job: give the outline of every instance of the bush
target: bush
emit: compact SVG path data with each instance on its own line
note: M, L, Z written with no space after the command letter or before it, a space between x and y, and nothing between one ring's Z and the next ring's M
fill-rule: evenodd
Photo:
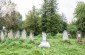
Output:
M58 38L62 38L63 34L59 33L57 33L56 37Z
M74 38L76 37L77 27L76 25L69 25L67 28L67 29L73 39Z

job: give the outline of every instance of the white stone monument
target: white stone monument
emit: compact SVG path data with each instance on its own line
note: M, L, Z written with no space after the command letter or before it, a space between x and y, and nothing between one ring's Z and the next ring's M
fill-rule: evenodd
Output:
M44 32L42 32L42 39L43 37L42 41L39 46L41 48L49 48L50 46L49 42L46 41L46 33Z
M26 38L26 31L25 28L22 32L21 36L24 41Z
M34 32L32 31L30 31L30 39L33 43L34 39Z
M15 35L15 39L18 39L20 36L20 31L17 31Z
M9 39L13 39L13 33L11 29L9 33L8 32L8 37Z
M69 39L68 36L68 32L65 30L64 29L63 36L63 40L66 41Z
M3 31L1 31L1 36L0 37L1 41L4 41L4 36L5 38Z

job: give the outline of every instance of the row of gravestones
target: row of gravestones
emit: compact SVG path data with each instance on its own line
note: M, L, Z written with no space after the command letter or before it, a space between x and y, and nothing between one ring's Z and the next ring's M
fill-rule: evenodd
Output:
M7 33L3 31L0 31L0 40L3 41L4 41L4 40L6 36L10 39L16 38L15 39L21 38L19 37L22 36L21 37L24 41L26 38L26 30L23 30L21 33L21 35L20 35L20 31L18 31L15 33L15 37L14 38L14 34L12 30L9 30L11 31ZM31 41L34 41L34 34L32 30L30 33L30 37Z
M39 46L40 47L42 48L43 47L49 48L50 46L49 42L47 42L46 37L46 33L44 32L42 32L42 41ZM63 32L63 40L65 41L69 40L68 33L66 30ZM26 31L24 29L21 33L21 36L24 41L26 38ZM13 33L11 29L9 33L8 32L8 37L9 39L13 39ZM1 31L0 36L1 41L4 41L5 36L3 31ZM34 41L34 34L32 30L30 33L30 40L33 41ZM20 36L20 31L17 31L15 35L15 39L18 39ZM77 37L78 35L77 39L79 39L76 41L80 41L81 37L81 33L78 32L78 33Z
M14 37L13 38L14 35L12 30L9 30L11 31L7 33L3 31L0 31L0 40L3 41L4 41L4 40L6 36L10 39L13 39ZM22 39L26 39L26 32L27 31L23 30L21 35ZM20 36L20 31L17 31L15 35L15 40L16 38L17 40Z

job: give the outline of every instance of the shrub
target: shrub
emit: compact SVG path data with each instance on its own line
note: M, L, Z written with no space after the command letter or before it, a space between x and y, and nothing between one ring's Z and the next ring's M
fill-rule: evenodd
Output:
M76 37L77 27L76 25L69 25L67 28L67 29L73 39L74 38Z

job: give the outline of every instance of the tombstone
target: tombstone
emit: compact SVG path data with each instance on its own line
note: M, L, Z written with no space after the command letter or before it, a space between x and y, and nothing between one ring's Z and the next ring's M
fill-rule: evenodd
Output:
M4 36L5 38L3 31L1 31L1 36L0 37L1 41L4 41Z
M77 43L83 42L82 41L81 36L81 32L78 31L77 34Z
M21 36L24 41L26 38L26 31L25 28L22 32Z
M20 36L20 31L17 31L15 35L15 39L18 39Z
M49 42L46 41L46 33L44 32L42 32L42 39L43 37L42 41L39 46L41 48L49 48L50 46Z
M7 32L5 30L4 35L6 38L7 36Z
M0 37L1 35L1 29L0 31Z
M31 29L30 34L30 39L33 43L34 41L34 33Z
M11 29L9 33L8 32L8 37L9 39L13 39L13 33Z
M7 35L7 31L4 25L3 27L3 31L5 38Z
M69 39L68 36L68 34L66 30L64 30L63 35L63 40L66 41Z

